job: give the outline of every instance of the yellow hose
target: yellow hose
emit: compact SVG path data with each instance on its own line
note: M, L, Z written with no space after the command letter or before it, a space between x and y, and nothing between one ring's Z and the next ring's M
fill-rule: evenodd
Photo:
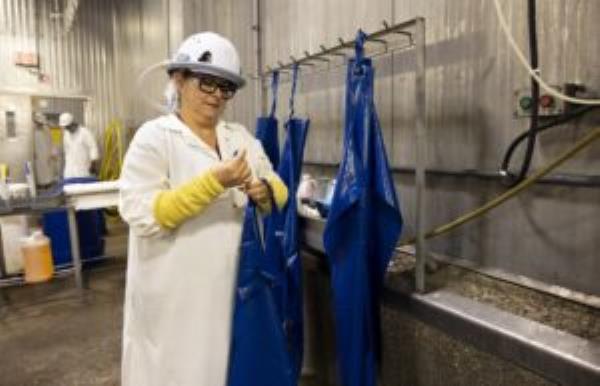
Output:
M532 175L514 187L480 207L446 224L429 231L425 234L425 238L428 239L444 234L472 220L481 216L510 199L529 187L538 180L571 158L594 141L600 137L600 127L597 127L580 140L573 146L549 164ZM416 241L416 237L400 243L401 246L414 244Z
M118 179L121 171L123 157L122 134L122 125L119 120L114 120L109 124L105 130L104 136L103 153L104 155L100 170L99 177L102 180L114 180Z

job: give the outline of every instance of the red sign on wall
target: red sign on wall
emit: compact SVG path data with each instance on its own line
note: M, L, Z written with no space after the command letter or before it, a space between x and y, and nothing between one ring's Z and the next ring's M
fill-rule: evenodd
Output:
M15 65L27 67L38 67L39 65L38 54L33 52L17 52L15 56Z

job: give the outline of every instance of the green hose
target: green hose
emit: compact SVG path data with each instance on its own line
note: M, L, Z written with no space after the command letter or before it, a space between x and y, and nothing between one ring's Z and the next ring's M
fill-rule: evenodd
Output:
M589 145L600 136L600 126L594 129L569 149L552 162L523 181L514 187L480 207L458 218L451 222L433 229L425 234L425 238L429 239L447 233L456 228L472 220L481 216L510 199L529 187L539 179L543 177L572 157ZM400 246L411 245L416 242L416 237L400 243Z

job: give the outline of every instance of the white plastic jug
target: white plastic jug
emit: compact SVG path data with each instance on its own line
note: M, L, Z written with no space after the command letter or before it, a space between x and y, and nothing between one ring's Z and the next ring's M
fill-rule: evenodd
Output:
M0 247L3 251L5 269L8 275L13 275L22 272L24 266L20 240L28 235L28 224L27 217L22 215L17 215L15 216L6 216L0 217L0 230L1 240Z
M303 199L314 199L315 193L317 189L317 184L314 178L313 178L308 174L303 174L297 192L297 196L300 201Z

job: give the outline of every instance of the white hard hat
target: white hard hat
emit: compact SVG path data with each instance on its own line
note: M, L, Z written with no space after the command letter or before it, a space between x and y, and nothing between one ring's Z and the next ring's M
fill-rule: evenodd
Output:
M222 78L230 81L240 88L245 85L245 80L241 75L240 59L237 51L233 44L227 39L220 35L213 32L202 32L190 36L182 43L171 61L167 66L167 70L170 72L177 69L187 69L193 72L208 74Z
M72 124L74 120L73 116L71 113L65 112L59 115L59 126L64 127L66 127Z

